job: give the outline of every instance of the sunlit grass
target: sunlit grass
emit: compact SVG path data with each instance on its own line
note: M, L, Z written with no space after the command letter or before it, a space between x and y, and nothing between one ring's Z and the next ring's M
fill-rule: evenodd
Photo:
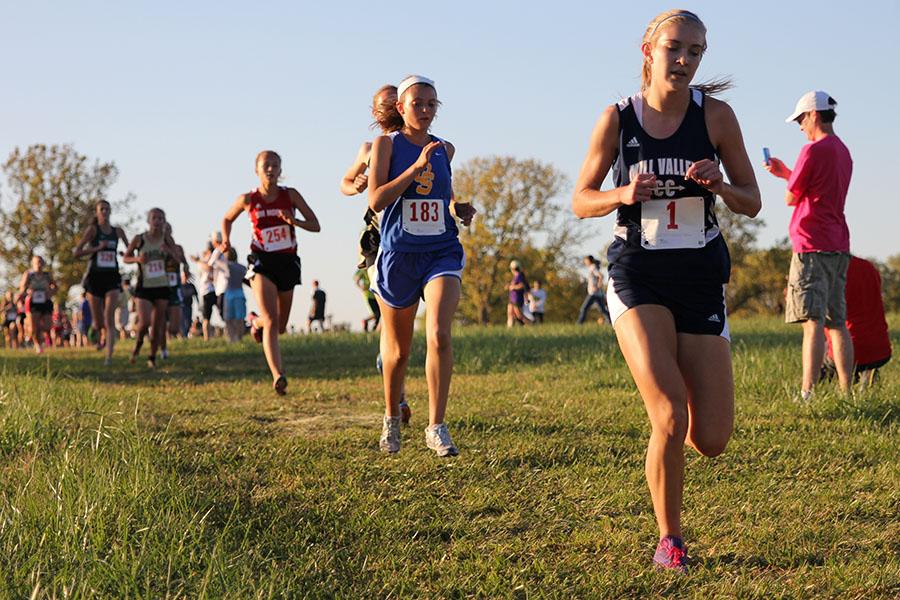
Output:
M117 350L115 369L106 371L97 352L68 350L37 357L27 353L0 353L0 592L7 597L168 597L250 598L287 597L642 597L667 594L702 597L895 597L900 594L900 473L898 423L900 380L895 360L883 368L880 386L846 399L822 386L810 406L793 403L799 379L799 330L772 320L734 321L734 366L738 400L736 432L725 455L712 461L688 453L684 531L696 566L687 578L656 572L648 565L657 534L642 471L648 426L642 407L609 328L564 326L518 329L466 329L455 332L457 365L447 422L462 453L458 459L437 459L423 445L426 405L423 340L417 338L408 390L414 412L413 425L403 430L403 450L392 458L377 452L382 389L374 365L378 339L359 335L298 337L284 341L290 384L288 397L274 396L258 345L192 342L172 344L173 358L154 372L126 364L127 344Z

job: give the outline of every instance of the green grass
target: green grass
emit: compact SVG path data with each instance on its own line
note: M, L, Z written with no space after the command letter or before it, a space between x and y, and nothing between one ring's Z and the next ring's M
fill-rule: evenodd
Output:
M236 346L197 342L173 344L173 358L154 373L125 363L126 345L117 350L115 369L105 372L99 352L67 350L38 357L28 353L0 352L0 597L97 598L258 598L283 597L392 598L690 597L883 598L900 596L900 373L894 360L883 369L880 386L847 400L823 385L811 406L791 402L799 383L800 329L771 320L734 321L734 366L737 391L737 428L726 454L714 460L688 453L684 524L695 567L686 578L648 568L657 533L642 470L649 424L609 328L554 326L517 330L465 328L454 333L457 362L447 422L462 453L458 459L438 459L425 449L422 430L426 413L423 340L417 337L408 389L414 414L399 456L387 457L377 451L382 399L374 362L378 340L360 335L297 337L283 342L291 384L285 399L273 395L260 349L251 340ZM900 344L894 317L893 344Z

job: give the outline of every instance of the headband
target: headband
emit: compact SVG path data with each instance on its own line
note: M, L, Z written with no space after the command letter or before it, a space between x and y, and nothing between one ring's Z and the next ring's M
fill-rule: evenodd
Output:
M648 38L651 38L662 24L671 19L678 17L682 17L687 18L696 22L702 25L702 21L694 13L683 11L668 16L663 19L657 23L653 30Z
M398 85L397 94L398 99L402 96L404 92L414 85L419 84L426 84L436 89L434 81L425 77L416 75L411 75L407 77Z

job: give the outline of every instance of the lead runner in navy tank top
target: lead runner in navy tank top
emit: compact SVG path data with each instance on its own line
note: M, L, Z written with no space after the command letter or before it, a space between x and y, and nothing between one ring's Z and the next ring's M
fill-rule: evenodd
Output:
M683 282L701 281L722 284L729 282L730 260L725 242L719 231L714 209L715 195L685 175L692 163L705 159L718 162L716 151L709 139L705 117L704 104L705 96L700 90L692 89L687 111L681 124L674 134L664 139L653 138L642 127L642 97L639 93L616 104L619 118L619 152L613 167L613 182L616 187L628 186L637 173L656 174L656 187L651 193L653 202L661 205L665 226L675 231L688 225L678 222L677 201L683 198L700 198L702 202L702 221L689 247L672 249L653 247L642 224L646 203L620 206L616 215L615 238L608 251L610 277L617 280L633 277L662 282Z
M572 208L578 217L601 217L616 211L615 238L609 253L611 277L607 297L619 346L643 400L651 426L645 470L660 537L653 560L658 567L687 571L687 551L682 539L681 520L686 444L708 457L723 453L731 435L734 419L734 388L722 284L728 280L729 260L712 209L717 195L731 211L752 217L761 210L760 194L735 115L727 104L709 97L709 93L728 88L720 83L689 87L706 49L706 28L695 13L676 9L656 16L645 30L642 46L642 90L636 96L606 108L597 123L575 189ZM599 189L611 167L614 171L615 188L608 190ZM725 182L716 158L720 158L730 181Z

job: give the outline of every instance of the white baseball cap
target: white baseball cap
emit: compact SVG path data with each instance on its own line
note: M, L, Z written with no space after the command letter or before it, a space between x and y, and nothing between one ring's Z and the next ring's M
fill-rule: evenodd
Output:
M818 91L811 91L803 95L798 101L793 112L785 121L789 124L806 112L832 110L837 103L829 94L820 90Z
M398 86L397 93L397 97L400 98L407 89L417 84L426 84L436 89L434 81L426 77L418 75L410 75L403 79Z

